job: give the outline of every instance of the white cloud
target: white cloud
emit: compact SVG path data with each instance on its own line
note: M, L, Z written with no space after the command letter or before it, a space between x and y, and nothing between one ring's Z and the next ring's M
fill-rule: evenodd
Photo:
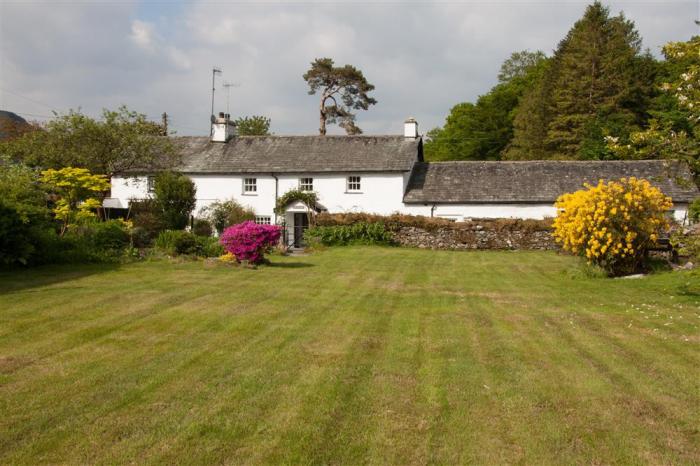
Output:
M146 21L134 20L131 25L130 39L139 47L150 52L155 52L154 35L154 25Z
M156 119L165 110L172 116L172 125L181 134L207 134L212 64L224 68L224 80L242 83L230 91L232 114L263 114L271 117L273 130L279 134L316 132L317 97L309 96L301 76L315 57L332 56L338 64L354 63L376 87L377 105L358 116L358 123L368 133L400 133L403 118L415 115L424 131L441 123L452 105L487 92L494 83L500 64L512 51L527 49L551 52L586 6L579 2L494 2L379 4L334 2L330 4L301 2L256 4L197 1L173 10L168 3L144 4L151 12L143 16L142 5L115 2L38 4L0 3L0 86L57 109L81 107L94 115L102 108L125 104ZM657 53L664 41L687 39L698 30L691 20L697 9L693 2L667 4L639 2L613 3L612 11L625 10L627 17L635 21L647 46ZM0 93L0 106L28 113L49 114L47 107L6 93ZM217 109L223 109L227 103L218 80Z

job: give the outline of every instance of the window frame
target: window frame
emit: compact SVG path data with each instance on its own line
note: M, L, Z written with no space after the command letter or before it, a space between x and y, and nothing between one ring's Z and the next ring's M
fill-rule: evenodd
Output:
M146 178L146 188L148 194L153 194L155 191L155 181L156 177L153 175L148 175Z
M255 222L256 224L265 225L271 225L272 223L272 217L269 215L256 215L255 218Z
M242 181L242 194L245 195L257 195L257 177L244 177ZM247 188L251 188L250 187L254 188L252 190L248 190ZM249 181L252 180L252 184L246 182Z
M314 190L314 181L313 183L314 178L312 177L300 177L298 186L300 191L305 192L313 192ZM310 190L304 187L305 185L310 186ZM308 180L307 184L303 181Z
M346 193L362 193L362 185L361 181L362 177L359 175L351 175L346 177ZM352 188L353 185L356 185L356 188Z

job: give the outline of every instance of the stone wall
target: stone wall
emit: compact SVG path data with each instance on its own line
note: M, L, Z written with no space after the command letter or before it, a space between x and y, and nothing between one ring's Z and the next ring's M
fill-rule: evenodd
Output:
M552 219L537 220L533 219L473 219L463 222L453 222L446 219L396 214L388 216L383 216L360 213L332 214L323 213L316 217L316 224L322 226L334 226L351 225L359 222L384 224L395 240L401 246L431 249L450 249L455 250L478 249L519 249L542 250L558 249L551 235Z
M450 249L454 250L471 249L510 249L547 250L558 249L549 230L533 230L525 229L497 230L476 222L470 222L460 228L438 228L429 230L422 228L410 226L402 226L396 229L393 233L395 241L402 246L432 249Z

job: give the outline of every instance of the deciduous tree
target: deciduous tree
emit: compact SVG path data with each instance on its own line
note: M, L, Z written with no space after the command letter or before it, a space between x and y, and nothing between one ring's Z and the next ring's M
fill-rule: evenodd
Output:
M93 173L111 176L136 168L163 169L172 167L178 161L176 152L169 138L163 136L163 127L159 124L149 121L146 116L129 110L123 106L116 111L104 110L100 119L94 119L78 111L70 111L48 122L41 130L28 132L22 136L0 144L0 153L8 155L13 159L35 167L58 169L68 167L83 167Z
M263 136L271 134L269 131L271 122L270 118L262 116L254 115L249 117L241 117L235 120L237 131L238 134L242 136Z

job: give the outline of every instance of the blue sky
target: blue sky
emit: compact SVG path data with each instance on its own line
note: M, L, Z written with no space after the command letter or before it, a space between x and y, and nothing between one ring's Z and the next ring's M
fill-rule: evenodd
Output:
M549 54L588 5L581 1L463 0L402 2L398 1L231 1L220 0L179 2L151 1L10 0L0 2L0 108L18 112L30 119L45 119L51 112L79 108L91 115L122 104L156 118L166 110L178 135L207 134L212 65L222 66L224 73L218 84L217 110L225 110L226 100L221 84L224 80L241 84L230 91L232 115L262 114L270 117L276 134L314 134L317 129L317 97L308 95L301 76L314 58L326 56L358 66L376 87L377 105L358 116L358 124L369 134L398 134L404 119L412 115L419 121L422 132L442 123L449 109L459 102L472 101L494 84L500 63L513 51L541 49ZM646 46L657 55L663 42L686 39L697 33L698 1L620 1L607 3L615 14L621 10L636 23Z

